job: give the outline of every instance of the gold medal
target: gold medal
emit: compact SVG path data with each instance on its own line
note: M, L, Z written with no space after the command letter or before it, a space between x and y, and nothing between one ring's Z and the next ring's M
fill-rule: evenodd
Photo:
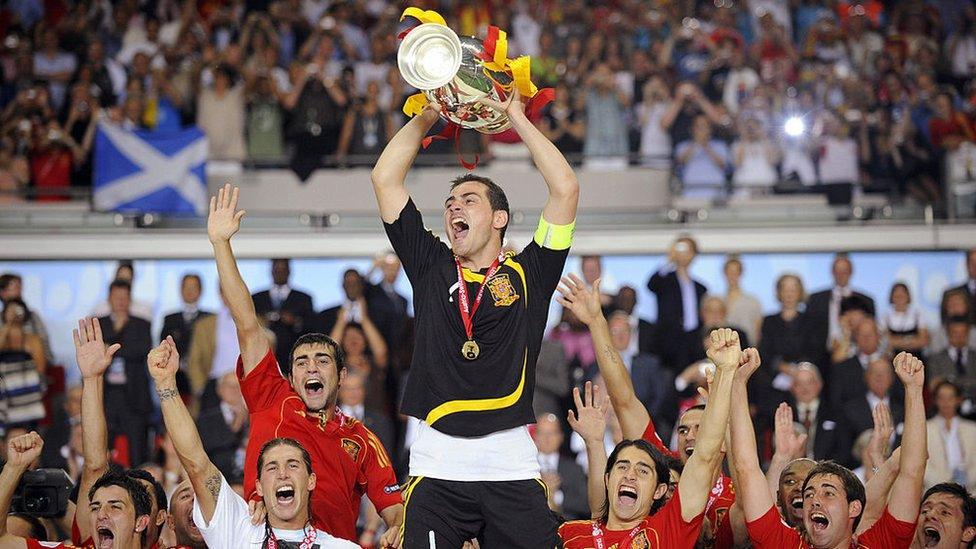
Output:
M462 356L469 360L473 360L477 359L480 353L480 349L477 343L473 340L468 340L462 345L461 352Z

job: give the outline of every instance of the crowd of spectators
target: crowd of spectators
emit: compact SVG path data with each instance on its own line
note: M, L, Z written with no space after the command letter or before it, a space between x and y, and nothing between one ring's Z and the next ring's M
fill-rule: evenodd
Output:
M702 401L699 389L708 388L704 340L713 328L732 327L744 343L759 348L763 366L750 383L751 410L760 440L761 459L770 460L775 450L773 419L782 402L792 406L796 432L809 435L803 453L812 459L832 459L868 475L876 460L867 449L879 404L889 411L895 427L903 415L902 393L890 359L902 349L924 358L930 415L927 487L949 479L976 490L976 453L968 435L976 426L976 342L976 249L965 253L968 280L944 291L939 325L926 326L925 315L913 304L908 285L854 289L850 283L854 267L849 257L838 253L832 265L833 286L808 294L799 273L783 272L772 289L782 309L765 317L757 297L743 290L739 282L747 265L733 255L724 262L725 288L708 288L694 278L695 240L682 236L672 246L666 263L650 273L646 285L657 301L657 319L637 317L638 291L627 285L605 292L602 299L614 347L620 352L638 398L650 413L660 438L675 445L678 414ZM113 460L128 466L142 465L173 488L181 467L164 430L145 370L146 356L154 342L172 336L182 359L177 385L196 418L208 454L231 483L240 482L249 426L237 374L239 350L235 326L225 306L213 312L200 309L201 278L191 273L181 278L182 309L168 312L157 332L151 328L152 308L132 296L133 263L121 261L105 302L94 310L107 344L123 344L105 378L105 407ZM344 414L362 421L385 445L402 479L418 421L398 414L401 387L409 375L413 338L410 301L394 289L402 267L394 254L379 255L369 272L347 269L336 283L342 287L342 302L316 312L311 294L291 286L288 259L271 260L272 286L253 295L255 307L279 360L286 360L297 336L312 331L330 334L342 348L347 373L337 397ZM46 441L43 465L63 468L76 478L80 472L80 386L58 387L58 366L50 355L49 335L40 316L23 302L21 277L12 273L0 275L0 297L4 302L0 338L0 425L9 438L41 425ZM590 381L602 386L588 327L563 308L558 323L544 339L536 371L534 428L544 480L551 490L551 505L569 517L588 517L585 486L587 462L583 442L564 419L572 404L572 389ZM599 256L582 257L580 275L588 284L608 277ZM605 439L609 449L622 438L619 424L612 412ZM363 512L363 524L374 524L379 515Z
M596 167L640 165L673 169L685 196L713 198L839 184L854 190L906 196L925 204L952 204L961 216L974 211L976 167L976 11L967 0L910 0L901 2L817 0L609 2L525 0L505 2L421 2L425 8L438 9L460 34L481 35L490 23L508 31L510 55L531 54L536 84L556 87L556 99L537 122L563 152ZM28 187L54 198L67 187L90 185L93 123L103 117L129 128L164 131L195 123L208 134L212 159L287 164L303 179L321 165L370 164L403 119L400 108L411 89L400 79L395 63L401 5L382 1L268 0L49 1L21 0L0 7L0 171L0 190L7 201ZM494 143L512 136L494 138L466 136L461 148L479 150L488 162ZM450 153L454 148L444 142L433 150Z

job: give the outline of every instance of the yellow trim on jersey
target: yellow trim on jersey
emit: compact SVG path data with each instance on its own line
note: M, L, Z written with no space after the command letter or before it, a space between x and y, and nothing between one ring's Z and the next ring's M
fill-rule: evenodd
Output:
M514 260L512 256L508 256L505 261L504 264L510 267L518 273L521 279L524 297L524 303L527 307L528 296L527 295L528 291L528 287L526 278L524 270L521 265L521 264Z
M484 279L484 275L476 272L471 271L466 268L462 268L462 275L465 281L468 282L481 283Z
M523 393L526 375L527 353L527 348L524 355L521 377L518 385L514 391L508 395L502 397L483 399L455 400L445 402L431 410L425 418L427 424L432 426L438 420L450 414L461 412L477 412L504 409L513 405L519 401Z
M399 534L399 538L402 546L405 537L406 525L406 517L407 509L412 491L421 480L426 477L418 476L408 481L407 485L402 493L404 502L403 505L403 519Z
M534 241L540 246L552 250L563 250L568 249L571 245L575 229L575 220L569 224L565 225L557 225L549 223L543 216L540 216L540 221L534 236Z

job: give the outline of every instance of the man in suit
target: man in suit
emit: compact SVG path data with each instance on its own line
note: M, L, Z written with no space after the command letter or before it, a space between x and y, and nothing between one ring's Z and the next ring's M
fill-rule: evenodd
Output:
M615 311L609 316L608 325L611 336L611 342L615 350L620 353L624 365L630 374L633 383L635 394L653 418L663 418L665 400L673 402L674 392L669 390L673 385L661 370L658 358L654 355L643 353L634 353L630 351L632 339L630 317L622 311Z
M927 363L928 369L927 378L931 387L940 382L946 380L953 381L962 391L965 399L976 399L976 350L968 346L970 335L972 328L966 317L952 317L946 322L947 336L949 346L944 350L934 355Z
M964 283L956 287L948 289L943 293L942 300L941 309L944 313L946 309L946 302L949 294L955 291L961 291L967 295L970 306L968 307L969 313L968 321L972 325L976 325L976 248L965 251L965 256L968 278ZM947 319L943 317L943 322Z
M823 382L821 375L816 366L808 362L803 362L792 368L789 405L793 408L795 419L802 424L807 434L806 451L805 457L815 460L831 459L845 463L850 460L849 452L840 446L847 440L844 430L844 424L835 407L831 406L822 396Z
M658 328L657 347L660 351L664 366L674 372L679 372L689 365L693 359L692 350L700 347L699 330L701 323L699 314L700 300L707 290L705 286L692 278L689 269L698 251L696 242L691 237L682 236L675 241L669 250L668 263L650 277L646 287L656 295L658 310L657 324Z
M104 395L106 419L111 441L115 440L117 435L125 435L129 449L129 464L136 465L145 462L148 457L148 429L153 408L147 371L145 365L147 355L152 346L150 322L130 314L131 296L131 285L125 280L116 280L110 283L108 301L111 310L108 315L98 318L106 345L121 344L121 348L116 354L104 377L105 382Z
M342 289L345 297L341 303L323 310L316 317L316 330L329 335L337 322L339 313L344 307L347 312L347 322L361 323L362 314L358 301L366 298L367 282L361 273L352 267L343 272L342 283ZM375 311L369 307L368 313L372 321Z
M637 295L636 289L628 285L622 285L619 290L612 305L613 309L625 312L631 318L631 343L628 351L632 353L641 352L639 353L660 354L655 346L656 326L652 323L636 315Z
M534 413L538 416L545 414L562 414L566 407L566 401L571 390L572 382L569 361L561 342L545 338L542 342L536 366L536 378L533 406Z
M216 392L219 398L219 406L203 410L198 417L196 422L204 447L214 464L227 479L242 475L243 462L237 463L238 452L243 452L247 438L249 414L244 402L236 372L228 372L218 379Z
M551 413L537 416L537 423L535 429L535 442L537 447L542 479L548 488L550 507L559 512L568 520L589 518L591 516L587 496L586 475L582 468L575 460L560 453L564 438L562 427L557 417Z
M852 263L846 254L837 254L832 265L832 274L835 284L830 288L812 294L807 301L806 314L811 323L811 331L810 336L813 341L810 349L823 349L823 353L818 359L821 366L825 365L835 341L840 341L843 337L843 329L840 321L841 311L841 300L846 297L853 296L858 296L868 303L868 312L871 317L875 315L875 305L873 299L865 294L854 290L850 286L850 280L853 273Z
M963 401L963 395L960 387L946 380L939 381L933 392L937 414L928 421L928 450L929 458L925 472L925 488L944 482L955 482L967 487L971 491L976 491L976 422L959 418L959 409Z
M883 357L883 353L880 347L881 341L881 336L876 320L868 318L863 320L858 326L854 334L854 340L857 348L856 355L832 367L828 390L830 402L835 408L848 401L865 393L864 375L870 363Z
M160 332L159 341L165 340L167 336L172 336L182 360L181 368L177 375L177 384L182 395L191 394L190 384L186 373L190 347L196 322L201 319L212 315L212 313L199 310L198 304L202 291L201 279L198 274L188 273L181 278L181 296L183 303L182 310L166 315Z
M374 270L378 269L382 275L378 284L366 283L365 294L370 317L385 340L390 351L390 357L397 357L402 356L403 346L411 344L403 337L408 321L408 299L396 291L396 283L401 271L401 263L396 255L392 251L388 251L374 263ZM400 369L401 364L394 364L396 370Z
M396 462L396 456L394 452L396 448L394 426L390 418L381 411L374 410L365 406L366 398L366 377L361 373L356 371L348 370L338 389L338 405L346 416L359 420L371 431L375 434L385 448L389 450L391 460Z
M271 288L257 293L252 296L256 313L266 322L266 326L275 334L276 340L275 354L279 364L289 364L291 348L299 336L305 332L306 325L311 321L314 314L312 298L309 294L291 288L289 284L290 270L290 259L277 258L272 260L272 274L273 284Z
M893 389L895 375L891 364L886 358L871 361L863 375L863 383L867 390L861 394L850 399L843 406L846 423L846 428L849 435L846 445L841 446L845 448L852 448L855 442L862 432L873 428L874 424L872 411L878 404L883 403L889 407L894 425L901 423L904 417L904 407L901 401L892 396L897 392Z

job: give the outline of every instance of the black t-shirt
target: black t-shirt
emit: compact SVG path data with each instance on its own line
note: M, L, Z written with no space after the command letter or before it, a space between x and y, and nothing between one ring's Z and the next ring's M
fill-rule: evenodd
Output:
M452 249L424 227L422 217L411 198L394 223L383 225L413 287L416 322L415 348L410 373L401 408L402 412L425 421L440 431L452 436L480 436L534 422L532 403L536 363L546 322L551 296L558 284L569 250L550 250L532 242L519 254L508 254L496 273L487 282L480 305L473 317L473 337L481 350L478 358L470 361L461 355L461 348L467 338L458 307L457 270ZM469 300L473 303L484 276L464 269Z

